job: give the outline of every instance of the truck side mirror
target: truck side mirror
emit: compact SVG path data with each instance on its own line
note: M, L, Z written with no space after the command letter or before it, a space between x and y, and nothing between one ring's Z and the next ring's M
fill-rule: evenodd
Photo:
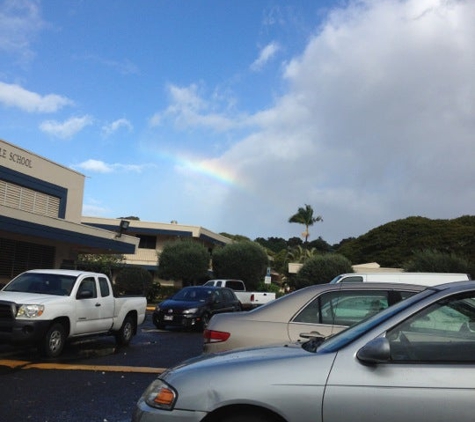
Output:
M90 290L81 290L77 295L77 299L86 299L93 298L93 292Z

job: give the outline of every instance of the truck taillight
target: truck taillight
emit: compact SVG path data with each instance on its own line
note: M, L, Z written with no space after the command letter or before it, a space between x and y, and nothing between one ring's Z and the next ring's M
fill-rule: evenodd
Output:
M253 294L252 293L250 298L251 302L254 302L255 298L255 295Z
M206 343L212 343L223 342L227 340L230 336L230 333L205 329L203 333L204 341Z

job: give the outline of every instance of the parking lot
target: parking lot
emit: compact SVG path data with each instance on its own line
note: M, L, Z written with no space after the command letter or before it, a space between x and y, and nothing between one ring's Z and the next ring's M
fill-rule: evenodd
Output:
M53 360L41 359L34 349L16 349L6 345L0 345L0 412L2 421L63 422L95 421L102 422L120 422L130 420L136 402L146 387L161 371L186 359L200 354L202 349L202 334L197 332L165 331L157 330L151 322L151 316L147 314L147 319L128 348L117 348L113 337L100 337L75 342L67 345L61 358Z

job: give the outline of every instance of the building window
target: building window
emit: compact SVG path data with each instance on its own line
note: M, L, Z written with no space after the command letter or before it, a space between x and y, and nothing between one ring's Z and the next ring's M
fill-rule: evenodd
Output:
M0 255L2 259L0 259L0 276L12 278L24 271L39 268L54 268L55 247L14 240L2 238L0 238Z
M59 218L60 199L56 197L30 189L25 187L1 180L0 181L0 204L6 206L50 217Z
M140 235L136 235L138 236L140 240L138 248L149 249L156 249L156 236Z

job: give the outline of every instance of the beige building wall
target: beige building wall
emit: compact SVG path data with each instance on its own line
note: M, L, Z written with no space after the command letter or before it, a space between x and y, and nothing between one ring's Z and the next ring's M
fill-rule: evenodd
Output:
M79 173L31 152L4 141L0 139L0 165L11 170L55 185L59 185L67 190L67 201L64 219L68 221L79 223L81 222L81 218L83 201L85 176Z
M117 237L116 232L81 224L81 216L85 177L79 173L8 142L0 139L0 284L4 284L22 271L35 268L73 268L78 254L83 253L102 254L134 252L139 242L138 238L125 235Z

